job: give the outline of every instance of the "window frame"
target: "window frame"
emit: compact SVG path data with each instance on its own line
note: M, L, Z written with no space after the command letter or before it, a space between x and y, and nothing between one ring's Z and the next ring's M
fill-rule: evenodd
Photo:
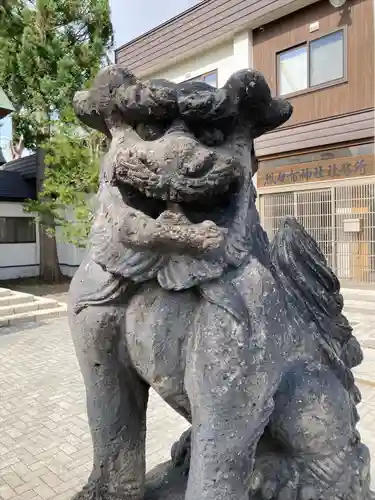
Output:
M9 245L28 244L34 244L36 243L37 235L35 220L33 217L11 216L0 216L0 220L4 219L5 220L11 220L16 221L15 224L20 220L28 220L30 225L31 223L33 226L33 237L32 239L22 238L17 238L18 234L16 224L15 227L15 235L14 241L4 241L0 240L0 245L4 245L5 244Z
M183 83L187 82L200 81L204 82L203 78L211 75L215 75L216 77L216 81L217 85L213 88L218 88L218 69L214 69L214 70L209 71L198 75L195 77L190 78L184 81Z
M348 58L347 41L347 26L342 26L340 28L317 35L306 40L278 51L276 53L276 92L278 97L287 98L302 95L321 90L334 86L340 85L348 82L347 73L347 62ZM310 59L310 46L313 42L339 32L342 32L343 36L343 76L337 79L328 81L314 86L310 85L311 74ZM306 46L307 50L307 87L298 91L285 94L280 94L279 87L281 79L280 76L280 55L288 51Z

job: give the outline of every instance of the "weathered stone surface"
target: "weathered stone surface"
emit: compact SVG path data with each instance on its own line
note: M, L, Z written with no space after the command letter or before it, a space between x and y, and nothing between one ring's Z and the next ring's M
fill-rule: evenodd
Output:
M187 483L187 477L185 468L175 466L170 462L166 462L161 464L148 473L146 477L146 489L145 500L184 500Z
M253 139L287 121L293 109L285 100L271 97L270 89L260 73L249 69L235 73L220 90L201 82L174 83L163 80L141 82L125 68L114 65L101 71L90 90L77 94L74 107L81 121L108 135L111 145L102 162L98 202L89 251L71 283L69 312L73 339L86 387L88 416L94 447L94 465L88 483L75 500L144 500L146 412L150 386L193 426L172 449L173 464L161 466L148 481L146 497L150 500L284 500L369 500L369 454L357 431L359 394L351 369L362 361L362 351L344 314L339 283L316 243L293 218L286 218L271 244L261 226L255 204L256 194L251 175L257 170Z

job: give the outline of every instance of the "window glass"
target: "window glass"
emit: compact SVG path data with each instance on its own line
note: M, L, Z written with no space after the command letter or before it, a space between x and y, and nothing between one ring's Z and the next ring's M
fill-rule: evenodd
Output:
M25 218L16 218L16 241L19 243L24 243L35 242L35 225L33 219L24 217Z
M203 81L213 87L217 87L217 72L213 72L203 76Z
M279 54L279 95L282 95L296 92L307 88L308 84L307 78L308 72L307 49L307 45L303 45L283 52Z
M339 31L310 42L310 86L314 86L339 79L344 77L344 40L343 31Z
M216 69L215 71L201 75L186 81L202 81L212 86L213 87L217 87L218 85L218 77Z
M0 243L14 243L16 239L15 234L15 228L14 219L10 218L1 217L0 220Z
M0 243L34 243L36 240L36 230L34 220L33 218L25 217L0 217Z

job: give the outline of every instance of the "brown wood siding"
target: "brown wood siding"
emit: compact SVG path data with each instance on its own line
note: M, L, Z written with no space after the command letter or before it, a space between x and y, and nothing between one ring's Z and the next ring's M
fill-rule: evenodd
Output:
M285 152L298 151L305 148L317 148L328 145L356 140L368 139L373 140L374 136L374 126L375 114L373 109L357 113L324 120L290 128L289 129L281 128L273 132L266 134L258 139L257 138L255 147L257 156L261 157L280 154Z
M176 60L188 57L202 51L226 38L230 38L234 33L257 25L273 13L281 9L282 14L297 9L296 0L206 0L177 17L117 49L115 55L117 63L124 64L129 68L140 75L150 73L153 68L172 65ZM306 5L312 3L317 0L298 0L299 4Z
M347 82L319 90L311 90L307 93L289 98L294 107L293 117L283 127L353 112L373 107L374 101L374 35L373 0L348 0L343 10L334 8L329 4L328 0L324 0L267 25L263 27L263 31L255 30L253 35L254 49L254 66L265 75L274 93L276 93L276 74L277 70L276 59L276 54L281 51L338 29L347 26ZM319 31L309 34L309 24L319 20Z

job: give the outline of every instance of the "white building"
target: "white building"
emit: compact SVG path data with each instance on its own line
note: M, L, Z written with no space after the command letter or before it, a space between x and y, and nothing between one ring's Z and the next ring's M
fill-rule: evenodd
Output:
M39 229L34 216L25 212L23 208L24 200L36 197L37 155L34 154L5 164L0 170L0 281L39 276L40 252ZM72 276L83 258L84 250L77 248L72 244L64 243L58 231L57 238L57 250L61 272L66 276Z

